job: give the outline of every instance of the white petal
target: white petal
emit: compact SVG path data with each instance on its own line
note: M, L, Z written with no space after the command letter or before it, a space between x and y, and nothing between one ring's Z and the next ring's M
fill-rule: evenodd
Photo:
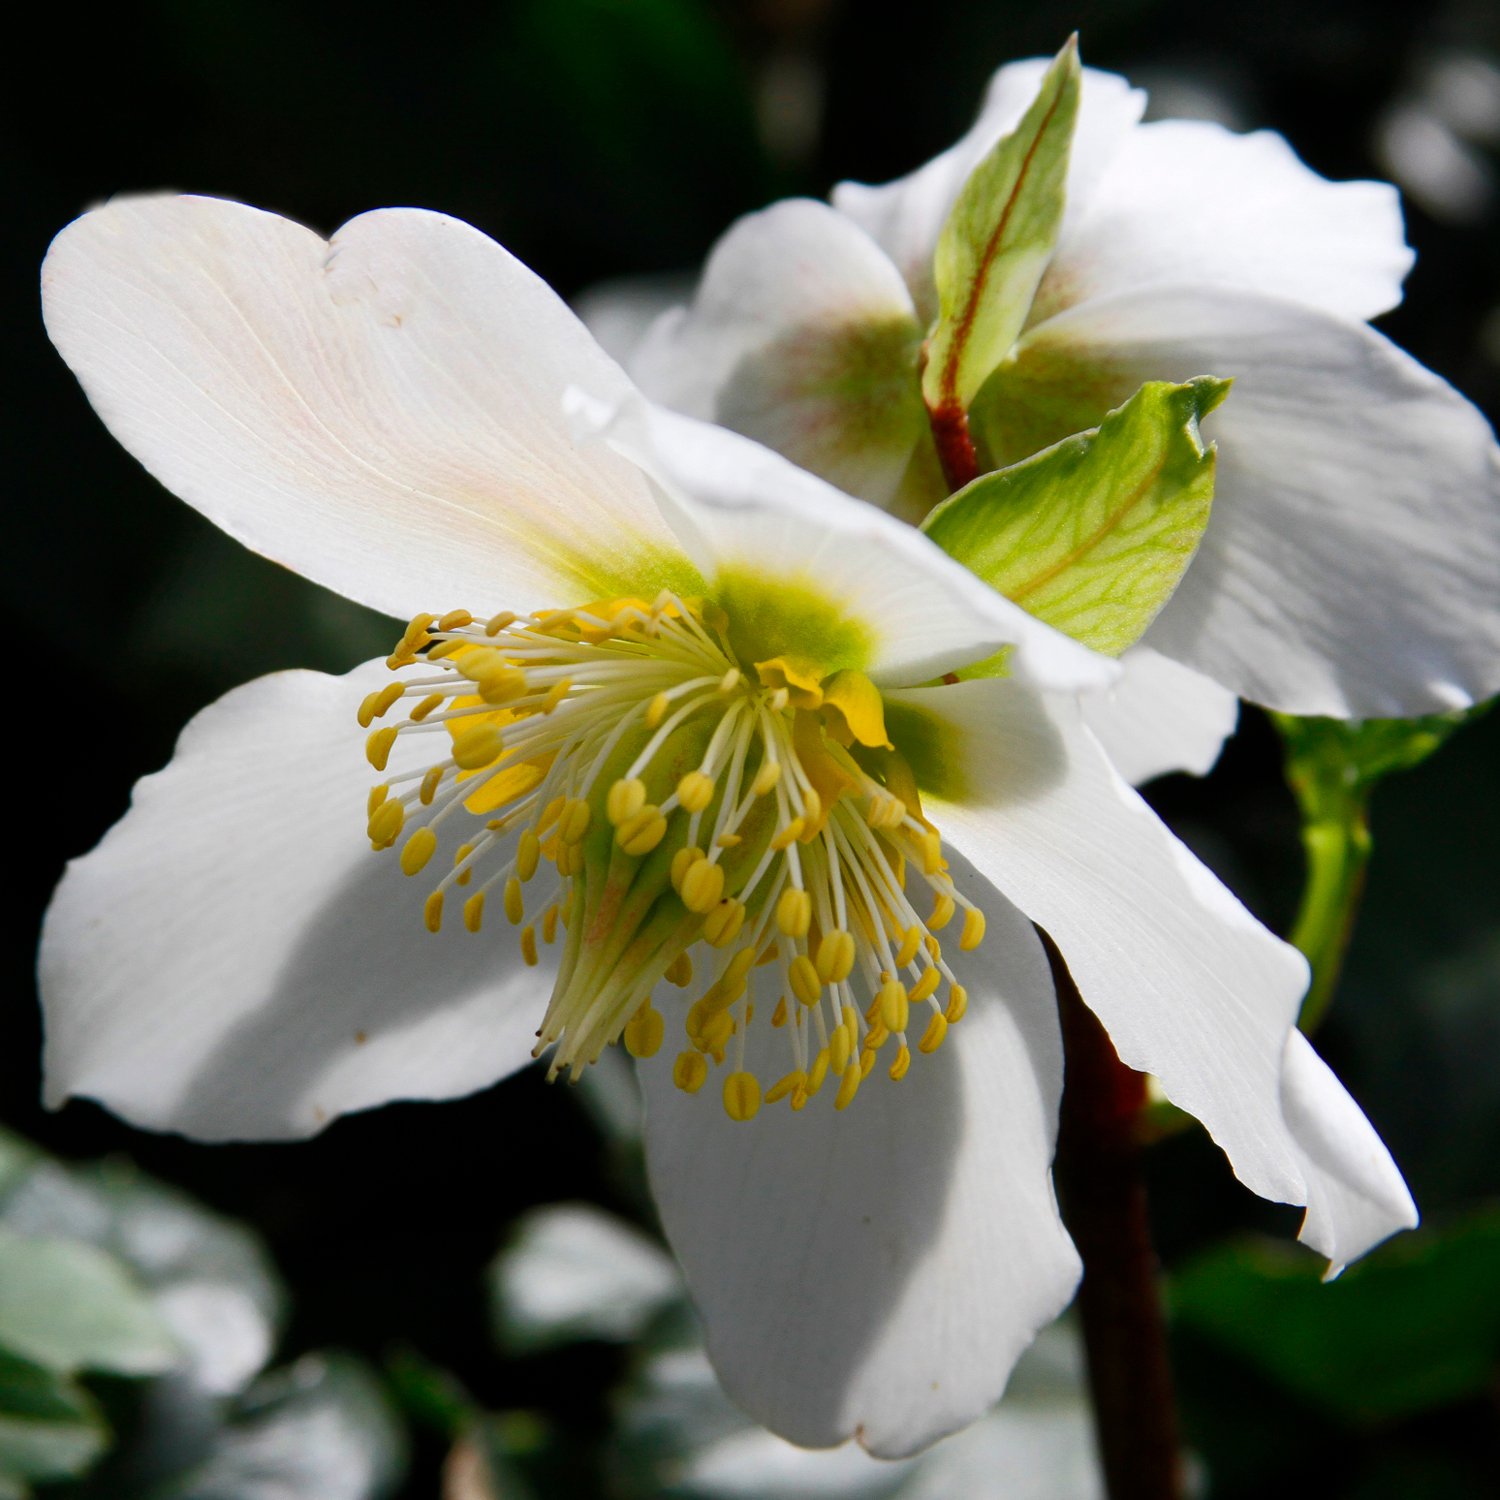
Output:
M1209 373L1236 381L1225 404L1204 425L1220 447L1214 511L1198 554L1145 640L1255 702L1293 713L1356 717L1401 716L1459 708L1500 690L1500 452L1485 418L1448 385L1370 329L1291 302L1227 289L1165 288L1088 303L1027 333L995 394L1013 412L1059 410L1065 431L1092 421L1147 379L1182 379Z
M719 423L763 443L850 493L884 506L895 496L918 442L929 435L916 372L921 333L906 285L888 257L857 225L822 202L793 198L741 219L717 242L692 303L659 320L629 368L645 394L673 409Z
M1403 1178L1366 1117L1303 1034L1294 1030L1287 1038L1282 1086L1283 1106L1288 1126L1304 1153L1304 1171L1308 1184L1307 1211L1300 1238L1330 1259L1330 1276L1395 1232L1416 1226L1419 1216Z
M660 1057L641 1070L648 1103L647 1148L654 1196L705 1325L708 1347L726 1391L757 1420L798 1444L827 1447L852 1435L877 1456L902 1456L971 1421L998 1397L1019 1354L1068 1301L1078 1277L1077 1257L1057 1215L1050 1177L1062 1071L1054 995L1044 955L1028 923L971 872L959 871L991 923L982 962L965 961L961 976L971 987L970 1011L935 1054L915 1057L905 1080L893 1084L877 1065L846 1112L834 1111L831 1083L799 1113L766 1106L751 1123L732 1123L721 1109L713 1077L698 1096L684 1096L670 1083L671 1058ZM787 1066L780 1034L758 1024L749 1033L763 1050L763 1082Z
M1224 742L1236 730L1239 700L1220 684L1139 643L1121 655L1122 676L1111 688L1081 697L1083 720L1104 747L1118 773L1135 787L1174 770L1203 776L1215 766Z
M863 227L885 250L906 279L923 320L930 320L937 310L931 263L942 225L969 174L1000 137L1014 128L1035 97L1051 59L1032 59L1008 65L994 74L976 122L956 144L907 176L877 188L845 181L832 194L833 206ZM1070 163L1063 235L1086 207L1115 154L1142 114L1146 95L1116 75L1086 67Z
M1282 1056L1308 976L1302 956L1261 927L1229 891L1183 847L1117 774L1082 723L1076 700L1058 695L1045 698L1002 679L892 693L887 700L917 709L943 725L948 786L923 791L924 809L945 838L1056 941L1084 1000L1103 1022L1123 1062L1158 1077L1168 1097L1203 1123L1248 1187L1274 1201L1307 1203L1301 1152L1282 1117Z
M464 604L479 611L579 602L613 592L634 555L670 544L643 481L612 454L575 452L559 407L563 388L574 383L606 397L629 387L625 377L548 287L492 240L457 220L413 209L382 210L353 219L328 242L298 224L236 203L200 198L120 199L70 224L54 241L42 274L47 329L112 433L163 483L245 544L354 599L397 615Z
M441 1098L470 1093L525 1064L550 984L550 974L524 968L510 934L427 933L421 911L429 884L402 876L394 852L372 853L365 831L365 795L375 776L365 762L354 711L366 691L392 679L379 662L339 679L308 672L277 673L235 690L190 721L169 766L137 784L131 809L93 852L70 864L47 915L39 966L46 1027L47 1096L54 1106L73 1093L99 1100L134 1123L214 1140L309 1135L343 1112L398 1098Z
M869 633L868 659L860 665L879 682L917 682L1014 646L1011 669L1022 678L1060 687L1090 688L1115 680L1117 665L1040 622L982 583L913 528L850 497L748 438L631 398L612 408L575 393L568 401L581 430L594 432L656 479L659 503L686 551L707 578L737 569L776 584L807 588L837 606L843 619ZM816 655L819 643L809 640L808 653Z
M1404 240L1399 194L1391 185L1375 182L1329 182L1304 165L1281 136L1268 130L1239 135L1206 121L1171 120L1147 124L1129 134L1084 208L1066 228L1033 309L1033 323L1090 298L1162 284L1231 286L1288 297L1359 321L1396 306L1414 257Z

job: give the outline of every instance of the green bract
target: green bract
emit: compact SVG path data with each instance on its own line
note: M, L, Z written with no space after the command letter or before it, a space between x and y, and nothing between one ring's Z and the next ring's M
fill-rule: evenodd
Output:
M1062 218L1072 138L1077 119L1081 74L1075 38L1068 41L1050 68L1038 94L1016 129L999 141L968 177L943 227L932 264L940 308L923 375L923 393L931 410L967 410L986 379L1007 355L1026 322L1037 287L1051 258Z
M1202 442L1197 423L1223 400L1230 382L1206 377L1180 385L1150 382L1094 430L1073 436L1028 460L981 477L933 511L922 528L943 549L996 589L1041 619L1096 650L1116 655L1137 640L1171 595L1196 550L1210 515L1216 451Z

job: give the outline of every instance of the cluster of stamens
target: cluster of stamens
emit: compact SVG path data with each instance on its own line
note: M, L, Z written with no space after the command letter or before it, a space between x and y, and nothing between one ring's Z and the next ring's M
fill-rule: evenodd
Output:
M677 1087L694 1094L721 1067L724 1109L738 1121L781 1099L799 1111L835 1077L836 1107L845 1109L890 1044L889 1078L902 1079L916 1051L934 1052L966 1009L967 997L945 960L936 934L961 913L959 948L972 950L983 937L984 915L952 885L936 831L922 818L914 778L885 741L879 696L867 679L848 671L820 684L783 658L742 667L729 644L728 624L713 606L664 594L651 604L632 599L478 622L466 611L413 618L387 664L404 675L363 700L358 719L367 730L401 704L406 717L370 730L366 756L384 774L398 743L433 743L419 768L392 775L369 794L369 837L378 851L400 844L401 869L413 877L430 867L446 829L453 832L453 862L425 898L425 925L435 934L455 902L469 933L481 931L488 903L498 901L529 965L539 963L539 944L559 946L558 976L535 1051L552 1050L549 1075L579 1072L619 1039L638 1058L661 1050L667 1022L652 998L660 984L698 995L681 1009L684 1044L672 1067ZM746 1041L761 996L791 1065L767 1090L746 1066ZM922 917L906 894L909 879L928 888L931 909Z

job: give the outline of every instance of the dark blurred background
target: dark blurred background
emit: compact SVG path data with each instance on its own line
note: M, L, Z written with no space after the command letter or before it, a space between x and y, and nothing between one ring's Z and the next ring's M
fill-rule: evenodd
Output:
M0 1047L0 1117L65 1158L120 1153L263 1232L295 1298L286 1351L336 1344L384 1361L403 1347L454 1371L486 1406L535 1408L586 1445L596 1437L616 1353L602 1348L503 1361L486 1333L479 1274L521 1209L560 1197L586 1197L637 1216L574 1096L525 1076L458 1104L398 1105L345 1121L299 1147L207 1147L135 1132L86 1102L49 1116L36 1104L39 1031L31 981L36 925L64 859L88 849L123 809L133 779L163 763L188 715L246 676L290 665L339 670L385 647L385 625L240 550L150 481L111 441L43 336L34 277L50 236L87 206L121 190L173 188L242 198L329 231L361 209L408 203L455 213L501 240L569 297L603 277L690 269L734 216L792 192L822 195L841 176L880 181L916 166L963 130L995 65L1057 48L1076 27L1086 60L1151 88L1155 115L1196 114L1279 131L1324 175L1398 180L1418 265L1386 331L1494 415L1500 402L1500 14L1491 2L1122 0L1076 5L935 0L881 7L834 0L526 0L488 5L162 0L81 11L57 5L37 13L43 41L12 52L0 153L12 194L2 233L10 356L4 414L11 479L1 597L11 640L11 870ZM1381 789L1375 801L1376 860L1342 990L1319 1043L1386 1137L1430 1223L1441 1229L1500 1191L1500 714L1466 729L1432 762ZM1341 1420L1290 1395L1251 1363L1183 1334L1190 1436L1210 1462L1215 1493L1494 1494L1496 1391L1377 1421ZM1210 782L1165 781L1152 794L1164 814L1270 924L1286 931L1301 878L1296 823L1270 726L1252 711ZM1155 1151L1159 1240L1169 1267L1185 1263L1228 1230L1296 1223L1248 1197L1203 1139L1188 1134ZM435 1495L442 1444L419 1431L406 1496Z

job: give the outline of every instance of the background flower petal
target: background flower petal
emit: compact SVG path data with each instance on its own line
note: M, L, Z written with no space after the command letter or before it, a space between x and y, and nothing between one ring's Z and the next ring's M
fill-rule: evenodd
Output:
M459 220L415 209L385 209L350 220L329 242L295 222L236 203L202 197L121 198L82 217L56 237L43 270L47 330L115 437L164 484L246 545L352 598L398 616L461 605L483 612L576 602L620 591L620 574L643 571L670 541L640 477L607 450L576 452L561 414L560 395L570 383L610 396L629 383L550 288L495 242Z
M1399 194L1391 185L1372 181L1330 182L1303 164L1280 134L1265 130L1240 135L1208 121L1164 120L1130 131L1087 200L1069 222L1032 308L1033 325L1081 301L1159 284L1232 286L1286 297L1359 321L1396 306L1415 255L1405 244Z
M758 1421L805 1446L830 1446L854 1435L877 1456L900 1457L973 1420L999 1396L1017 1356L1069 1300L1078 1276L1077 1257L1059 1219L1050 1180L1061 1075L1061 1049L1053 990L1044 954L1027 920L959 861L955 876L986 911L990 932L980 953L959 956L961 977L971 986L969 1010L935 1054L915 1057L906 1078L893 1084L878 1065L845 1112L835 1112L830 1086L795 1115L784 1105L763 1107L752 1123L732 1123L712 1095L716 1079L691 1098L672 1086L670 1058L660 1057L640 1069L647 1100L647 1146L653 1193L705 1324L709 1350L726 1391ZM755 1025L763 1080L781 1072L780 1033Z
M983 394L985 431L998 449L1025 453L1096 421L1146 379L1179 379L1209 373L1235 380L1224 405L1203 426L1220 447L1213 513L1197 557L1145 637L1146 643L1263 705L1300 715L1396 717L1460 708L1500 690L1500 453L1486 419L1450 386L1368 327L1284 300L1226 288L1157 288L1085 304L1034 328Z
M1134 787L1173 770L1202 776L1211 770L1238 721L1239 702L1234 694L1209 678L1142 644L1121 654L1121 679L1107 689L1082 696L1083 720L1103 746L1119 774Z
M792 198L738 220L715 245L692 301L659 319L628 368L646 394L678 411L722 424L764 443L851 494L885 506L894 498L920 441L928 441L927 416L916 377L921 334L909 292L889 258L855 223L820 201Z
M364 828L366 791L378 778L365 762L354 710L366 692L393 679L378 661L339 679L309 672L276 673L235 690L190 721L169 766L137 784L131 809L93 852L71 863L48 912L39 964L45 1023L47 1096L55 1106L74 1093L97 1099L134 1123L212 1140L306 1136L343 1113L398 1098L444 1098L471 1092L526 1064L553 976L547 968L527 969L508 929L471 935L457 922L433 936L422 925L428 881L403 876L394 850L372 853Z

